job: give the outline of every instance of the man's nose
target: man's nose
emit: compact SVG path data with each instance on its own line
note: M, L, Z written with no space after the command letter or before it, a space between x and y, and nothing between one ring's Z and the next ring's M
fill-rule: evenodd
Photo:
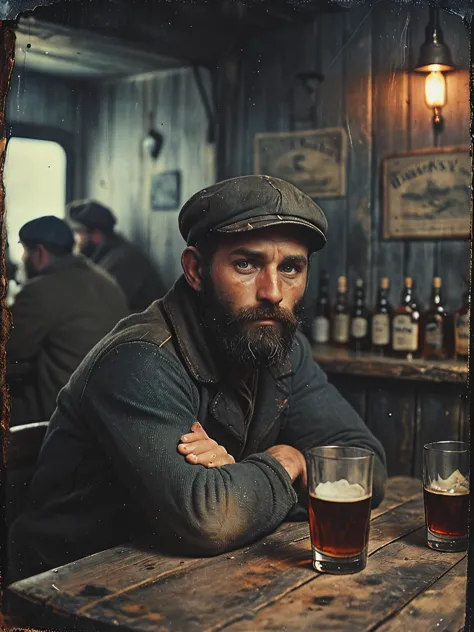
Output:
M267 270L262 270L258 276L257 299L259 301L266 301L271 303L277 305L283 300L281 279L277 271Z

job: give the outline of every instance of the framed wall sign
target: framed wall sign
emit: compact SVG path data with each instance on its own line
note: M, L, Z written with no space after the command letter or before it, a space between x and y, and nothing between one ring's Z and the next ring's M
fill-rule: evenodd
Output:
M176 210L180 205L180 201L181 175L179 170L157 173L153 173L150 177L150 206L152 211L169 210Z
M468 238L470 234L470 209L472 172L469 147L448 147L443 149L414 151L385 158L382 167L383 225L383 239L409 239Z
M327 128L305 131L256 134L254 142L254 173L281 178L292 183L311 197L320 198L345 197L346 190L347 136L344 128Z

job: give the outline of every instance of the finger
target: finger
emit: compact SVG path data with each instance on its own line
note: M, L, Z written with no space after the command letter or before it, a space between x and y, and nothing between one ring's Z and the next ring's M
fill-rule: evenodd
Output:
M186 460L190 463L203 465L209 468L222 466L235 463L235 459L224 450L226 449L220 450L210 450L199 455L193 454L186 456Z
M214 440L206 439L201 441L197 441L189 444L179 444L178 451L182 454L193 454L197 455L202 454L208 451L216 451L219 446Z
M183 435L180 438L180 442L183 443L192 443L197 441L209 439L208 435L206 434L204 430L199 430L197 431Z

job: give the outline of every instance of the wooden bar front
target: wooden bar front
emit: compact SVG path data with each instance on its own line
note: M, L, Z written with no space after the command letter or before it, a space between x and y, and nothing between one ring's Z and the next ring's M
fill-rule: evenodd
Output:
M329 379L358 412L373 432L381 440L386 452L389 477L403 475L421 477L423 445L429 442L445 440L469 440L469 403L467 395L468 366L466 362L451 361L400 360L366 353L360 354L327 345L313 345L313 357L328 375Z

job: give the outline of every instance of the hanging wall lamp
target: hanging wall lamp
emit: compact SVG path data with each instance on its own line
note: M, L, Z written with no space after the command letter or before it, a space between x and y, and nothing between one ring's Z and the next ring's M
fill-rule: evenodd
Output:
M433 128L435 133L439 133L443 127L443 121L441 110L446 104L447 97L446 92L446 80L443 72L454 70L454 66L449 48L445 43L439 23L439 8L429 8L430 14L429 22L426 28L426 34L425 41L421 47L418 62L415 68L417 72L429 73L425 80L425 100L427 107L433 110Z

